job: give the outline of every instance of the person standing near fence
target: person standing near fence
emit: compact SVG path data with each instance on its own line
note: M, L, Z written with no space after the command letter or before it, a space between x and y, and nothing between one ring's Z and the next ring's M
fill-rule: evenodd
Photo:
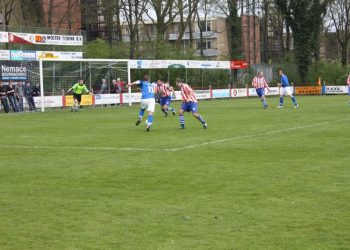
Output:
M33 96L33 89L30 83L31 82L27 82L25 87L24 88L24 95L26 99L28 105L29 111L35 111L36 109L36 108Z
M279 73L279 74L281 78L280 82L281 81L278 85L280 88L280 102L277 108L283 108L284 102L284 96L289 96L291 99L294 105L294 108L298 108L299 106L297 102L295 97L293 96L289 82L288 77L284 74L282 70L280 68Z
M9 106L7 98L6 87L4 86L2 81L0 81L0 93L1 105L3 106L5 113L8 113L9 111Z
M71 112L76 111L76 112L79 111L81 100L81 98L82 94L86 93L89 94L89 91L84 83L84 80L82 79L80 79L78 83L74 84L68 91L69 92L73 91L73 97L74 103L72 107Z
M24 93L23 84L22 82L18 82L15 87L16 97L16 98L18 102L18 108L20 112L24 111L23 102Z
M268 108L268 107L265 96L265 89L269 89L269 88L268 84L263 75L263 72L258 72L257 76L254 77L252 82L252 86L254 87L259 98L260 98L263 105L264 109Z
M19 112L17 105L16 98L15 86L13 86L13 81L9 81L9 85L8 83L6 90L7 96L9 100L10 105L14 112Z

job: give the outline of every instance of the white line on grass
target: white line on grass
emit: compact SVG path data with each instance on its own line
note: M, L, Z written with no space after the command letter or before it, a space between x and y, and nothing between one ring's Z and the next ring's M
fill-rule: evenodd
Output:
M193 148L203 146L231 141L235 141L236 140L254 138L254 137L263 136L280 133L295 130L313 127L329 124L331 122L320 122L322 123L318 123L307 125L294 127L283 129L275 130L260 134L254 134L234 137L222 139L209 142L205 142L197 144L189 145L187 146L170 149L165 149L163 150L170 151L178 151L180 150ZM349 121L350 119L342 119L340 120L336 120L332 122L336 122Z
M152 148L145 148L123 147L97 147L89 146L91 147L75 146L62 146L28 145L1 145L0 143L0 148L6 148L29 149L51 149L58 150L56 149L69 150L75 149L80 150L88 150L111 151L118 151L116 150L125 151L176 151L193 148L209 145L232 141L243 139L247 139L274 134L295 130L303 129L313 127L320 126L337 122L349 121L350 119L342 119L329 122L324 122L307 125L275 130L257 134L253 134L242 136L233 137L217 140L195 144L190 145L181 147L173 148L156 149Z

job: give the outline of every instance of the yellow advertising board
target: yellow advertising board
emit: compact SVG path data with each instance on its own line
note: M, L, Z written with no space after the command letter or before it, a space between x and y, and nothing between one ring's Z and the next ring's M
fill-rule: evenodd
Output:
M295 87L295 94L298 95L321 95L322 93L322 87L320 86L307 86L303 87Z
M81 98L81 105L94 105L94 99L92 95L82 95ZM65 96L64 99L64 106L68 107L73 106L74 103L73 96Z
M93 96L89 95L82 95L81 105L93 105Z

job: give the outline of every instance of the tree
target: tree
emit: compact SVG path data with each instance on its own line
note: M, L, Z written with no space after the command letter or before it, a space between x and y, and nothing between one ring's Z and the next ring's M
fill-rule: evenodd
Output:
M196 11L197 10L198 0L193 1L191 0L182 1L184 0L178 0L177 4L177 8L179 19L179 27L178 34L179 34L177 39L176 44L180 49L182 44L182 39L186 31L187 26L189 30L192 30L193 16L195 15L193 15ZM193 43L192 34L190 34L190 45L191 49L193 47Z
M139 31L139 24L142 18L143 13L146 11L146 3L145 1L137 0L122 0L121 3L121 9L125 18L127 23L130 41L130 59L134 59L134 58L138 57L138 53Z
M241 18L239 15L239 10L243 8L241 8L239 3L242 0L225 0L219 1L217 3L218 8L227 19L228 40L230 55L231 60L242 58L242 25Z
M350 36L350 0L333 0L329 6L327 17L329 21L330 28L335 30L337 40L341 48L341 62L343 66L346 66L348 61L348 51Z
M152 21L156 26L157 37L156 40L155 57L156 59L160 59L160 55L159 51L161 43L165 42L164 41L166 32L170 24L172 24L174 20L178 13L174 13L175 4L175 0L148 0L148 3L150 7L152 7L156 17L156 19L153 17L151 13L147 12L146 13L147 15Z
M30 2L28 5L28 0L20 0L19 4L20 2L21 11L24 23L24 26L33 26L38 27L43 26L43 17L42 0L30 0Z
M274 0L277 7L283 15L287 23L291 28L294 41L294 52L298 67L299 76L303 84L306 82L309 68L312 62L312 58L316 50L320 50L317 44L319 44L319 35L322 25L322 21L326 12L328 1L329 0Z
M17 6L16 1L14 0L0 0L0 5L1 3L0 9L1 7L1 13L3 17L3 24L6 31L8 31L8 29L7 27L10 23L11 18L13 13L15 10Z
M208 17L210 14L211 10L213 6L213 0L201 0L199 6L196 10L196 12L197 24L199 29L200 35L200 56L203 57L204 57L204 49L206 49L206 44L204 40L203 32L208 31ZM201 16L202 14L202 18Z

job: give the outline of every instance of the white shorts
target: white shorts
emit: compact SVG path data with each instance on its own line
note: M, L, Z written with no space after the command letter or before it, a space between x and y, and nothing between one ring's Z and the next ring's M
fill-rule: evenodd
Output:
M154 114L155 108L155 100L154 98L150 98L148 99L141 99L141 107L142 109L146 109L149 112L153 112Z
M280 90L280 96L288 96L292 95L292 92L291 87L281 87Z

